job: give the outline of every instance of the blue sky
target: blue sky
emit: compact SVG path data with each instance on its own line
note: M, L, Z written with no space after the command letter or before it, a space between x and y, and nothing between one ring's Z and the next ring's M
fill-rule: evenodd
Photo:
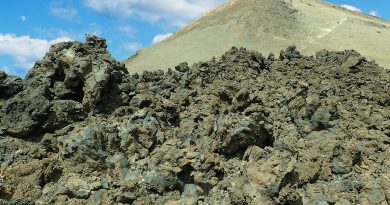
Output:
M47 51L51 44L61 41L74 40L83 41L86 33L94 34L106 38L108 42L109 49L114 58L121 61L128 57L138 50L148 46L163 39L211 9L226 2L228 0L27 0L2 0L0 4L0 69L14 75L24 76L35 61L41 59ZM341 5L353 10L358 10L390 20L390 0L327 0L329 2Z

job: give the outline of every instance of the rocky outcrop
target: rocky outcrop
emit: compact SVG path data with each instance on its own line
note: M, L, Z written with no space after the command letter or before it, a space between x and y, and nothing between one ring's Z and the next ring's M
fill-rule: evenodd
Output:
M0 99L6 99L12 96L22 90L23 85L22 84L22 79L18 78L20 77L12 76L8 76L5 72L1 71L0 72Z
M4 93L0 96L9 97L19 91L18 94L5 102L4 109L4 123L6 132L12 136L23 138L27 138L33 135L47 132L51 132L64 127L74 122L82 120L89 114L109 112L125 103L128 97L123 97L121 89L119 87L126 83L124 77L127 73L122 64L113 59L108 52L105 40L91 36L87 36L86 43L72 42L67 42L58 44L52 47L47 55L32 68L23 82L23 90L21 87L21 80L8 77L3 81Z
M273 54L265 58L261 54L241 48L233 48L221 57L190 65L183 63L166 72L156 71L128 76L123 66L109 56L103 39L89 36L84 44L76 42L56 44L42 61L38 62L23 81L23 88L2 99L0 150L0 201L14 203L57 204L388 204L390 195L390 145L389 72L368 61L355 51L333 52L319 51L316 56L303 56L293 47L289 47L276 58Z

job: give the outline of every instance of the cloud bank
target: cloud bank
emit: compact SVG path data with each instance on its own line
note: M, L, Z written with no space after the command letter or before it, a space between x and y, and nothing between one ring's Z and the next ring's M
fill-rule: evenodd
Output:
M84 2L87 7L99 12L115 17L127 18L130 17L137 17L150 22L154 22L162 20L168 21L171 24L177 26L182 26L205 13L209 10L227 1L225 0L196 0L198 1L190 0L167 0L163 1L159 0L118 0L114 1L110 0L84 0Z
M173 33L165 33L167 34L162 34L156 35L153 39L152 44L155 44L160 42L173 35Z
M60 37L52 40L38 39L32 38L29 36L18 36L14 34L0 34L0 55L7 56L11 57L17 66L25 71L29 70L33 66L34 62L44 57L44 56L49 49L52 44L65 41L70 41L71 39L67 37ZM5 70L10 71L6 66L1 69Z
M379 17L378 12L376 11L370 11L369 15L377 17Z
M354 6L350 5L347 5L345 4L340 6L342 7L352 11L364 13L362 10ZM368 14L372 16L379 17L378 12L373 10L367 13Z
M349 5L344 4L340 6L349 10L358 12L362 12L362 10L354 6L350 5Z

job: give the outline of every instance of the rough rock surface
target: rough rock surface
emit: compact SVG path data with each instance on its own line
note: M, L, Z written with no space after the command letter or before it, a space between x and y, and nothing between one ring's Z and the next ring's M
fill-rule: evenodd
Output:
M52 47L49 52L42 61L37 62L22 83L21 80L13 77L8 77L4 81L0 81L0 98L8 97L17 93L14 97L4 102L3 113L4 119L2 124L9 135L21 138L26 138L32 135L55 131L64 127L74 122L83 120L88 114L92 115L96 113L106 113L121 105L129 97L121 96L121 91L119 87L124 83L123 78L127 72L122 65L113 59L107 51L105 41L106 40L87 35L86 44L67 42L58 44ZM2 80L4 74L0 72L0 79ZM21 91L21 84L25 87Z
M17 93L21 90L23 86L22 81L23 80L18 77L14 76L8 76L5 72L1 71L0 72L0 99L3 99L8 98Z
M173 70L148 72L128 76L124 65L111 58L106 49L105 40L88 35L86 43L71 42L54 45L42 61L38 62L23 81L0 73L1 96L0 101L0 204L246 204L390 204L390 73L354 51L334 52L320 51L314 56L302 56L293 46L281 52L278 58L271 54L267 59L258 53L241 48L233 48L221 57L191 65L182 63Z

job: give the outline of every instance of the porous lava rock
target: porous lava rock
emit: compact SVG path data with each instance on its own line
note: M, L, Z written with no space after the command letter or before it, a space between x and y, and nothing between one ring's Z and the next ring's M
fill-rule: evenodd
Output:
M110 112L117 107L121 106L128 98L122 97L122 93L119 87L125 82L122 78L128 73L122 64L113 59L108 52L105 40L103 39L88 35L84 44L77 42L66 42L57 44L51 47L49 53L45 56L43 60L37 62L23 81L23 90L21 81L12 77L5 78L1 85L3 94L0 96L9 97L17 92L20 92L13 97L5 101L4 108L4 123L7 133L16 137L25 138L31 135L54 131L64 127L74 122L82 120L89 114Z
M44 59L38 62L22 82L23 89L18 88L20 80L0 81L4 85L14 90L0 99L1 112L0 119L0 203L21 204L335 204L390 204L390 86L389 72L351 50L339 52L320 51L314 56L304 56L293 46L281 52L278 59L273 54L264 58L260 53L242 48L233 48L220 57L190 65L183 63L166 72L158 71L129 75L123 65L109 56L104 39L88 35L86 43L70 42L54 45Z
M4 99L8 98L22 90L23 85L22 83L22 79L16 76L10 76L5 73L6 72L0 71L0 99Z

